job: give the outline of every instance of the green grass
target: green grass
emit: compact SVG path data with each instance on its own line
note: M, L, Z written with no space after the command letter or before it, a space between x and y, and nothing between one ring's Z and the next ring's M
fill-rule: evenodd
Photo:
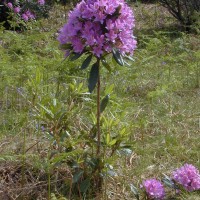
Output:
M108 199L134 199L130 191L129 184L132 183L138 187L143 179L155 177L161 180L163 172L170 176L170 172L186 163L191 163L200 169L200 100L200 35L184 34L176 29L176 23L165 10L157 5L147 5L139 4L134 6L137 24L135 33L138 41L138 47L134 55L135 62L128 67L113 66L113 71L108 75L106 71L102 71L102 87L105 88L114 83L114 91L111 95L111 102L108 107L108 116L112 113L120 120L120 124L127 127L126 131L130 132L130 140L133 145L133 154L129 157L122 157L118 159L114 168L119 176L108 178L106 190ZM45 157L48 153L47 148L50 144L41 131L37 126L42 122L34 116L38 103L46 105L56 96L60 102L69 105L75 104L74 116L69 123L69 130L73 132L88 129L83 126L91 126L90 114L95 102L89 101L90 95L81 96L87 91L87 72L80 71L78 67L82 60L75 62L63 61L63 55L59 48L56 39L57 32L64 22L62 18L63 11L57 8L51 18L41 21L42 27L38 25L31 30L19 34L15 32L0 30L0 77L1 81L0 90L0 137L1 141L0 150L0 165L6 169L10 166L14 173L26 154L27 173L32 177L38 174L39 181L47 184L49 162ZM175 198L182 200L200 200L200 192L191 193L183 193ZM66 178L71 174L60 172L59 176ZM56 180L56 172L52 172L52 180ZM60 187L52 182L52 188ZM83 86L79 91L78 86L83 82ZM46 185L40 192L47 191ZM33 189L32 194L37 194ZM26 135L26 141L22 140ZM10 196L15 195L14 191ZM33 195L32 199L37 198ZM11 184L10 189L13 189Z

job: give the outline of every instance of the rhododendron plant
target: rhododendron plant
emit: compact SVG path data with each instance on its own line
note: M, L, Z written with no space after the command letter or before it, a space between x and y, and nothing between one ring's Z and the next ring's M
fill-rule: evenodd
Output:
M120 145L125 139L120 138L119 140L115 139L111 140L111 136L107 137L107 140L101 136L100 125L100 118L109 100L109 94L107 94L100 103L100 68L101 64L110 71L111 68L106 59L108 54L112 53L114 60L120 65L124 65L125 62L124 57L131 59L130 57L136 47L136 41L133 35L133 29L135 25L133 13L131 9L124 0L82 0L70 13L69 11L68 21L60 30L58 38L61 47L65 53L65 57L69 57L72 61L78 58L83 54L87 55L81 66L81 69L86 69L90 64L94 57L95 61L91 68L88 83L89 92L92 93L97 84L97 108L95 136L96 156L95 160L101 161L96 168L98 172L97 177L95 177L95 184L98 189L100 189L102 185L102 170L104 167L103 160L105 160L105 155L103 156L101 140L105 140L105 145L108 145L111 150L112 154L120 147Z
M4 2L5 6L7 6L10 10L12 12L16 15L15 16L18 20L15 21L19 21L19 19L23 19L25 21L29 21L35 19L36 19L36 11L32 9L33 7L35 8L39 6L42 7L40 6L44 7L45 1L46 0L39 0L37 1L30 1L32 2L26 1L17 1L13 3L11 2L6 1ZM29 5L30 3L34 5L35 6L31 6ZM30 6L30 10L29 8Z
M197 168L190 164L185 164L185 165L181 167L173 172L173 177L174 181L175 181L181 185L188 191L200 190L200 174Z
M163 186L161 182L155 179L148 179L143 182L142 187L144 187L146 193L148 197L149 198L153 200L163 200L165 195L164 187Z
M98 144L97 155L100 151L100 80L100 69L100 60L104 66L108 65L105 59L106 55L112 52L114 58L120 66L124 64L123 56L128 55L132 55L134 50L136 47L136 41L133 35L134 22L134 18L133 13L131 9L124 0L82 0L69 14L68 21L61 29L59 34L58 39L62 47L65 52L65 57L71 56L71 61L79 57L84 53L89 54L89 55L82 64L81 68L84 69L88 67L93 56L96 57L96 61L91 68L88 87L91 93L95 88L96 84L98 85L97 92L97 118L98 140Z

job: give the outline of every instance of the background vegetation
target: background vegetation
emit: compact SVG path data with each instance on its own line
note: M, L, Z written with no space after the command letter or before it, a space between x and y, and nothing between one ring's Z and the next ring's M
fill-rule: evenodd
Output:
M46 199L51 196L51 199L78 199L82 198L91 199L92 191L85 197L81 195L81 188L78 195L72 188L72 172L76 169L60 162L61 157L56 157L57 145L52 137L52 133L64 134L68 138L64 143L64 148L73 148L79 140L83 140L95 123L95 103L91 95L87 93L87 72L80 71L81 59L75 62L63 60L63 55L56 40L59 29L65 22L66 8L55 5L50 13L49 18L29 24L29 30L21 33L6 30L1 25L0 34L0 121L0 176L2 181L0 185L0 199ZM118 162L110 167L109 175L104 181L103 193L98 196L104 199L135 199L128 186L132 183L139 188L142 180L153 177L160 179L163 173L170 176L171 171L185 163L191 163L200 169L200 140L199 136L200 130L200 34L190 34L183 32L176 20L170 15L166 9L157 4L142 4L138 1L132 5L135 12L136 24L135 35L138 41L138 47L133 57L135 61L130 66L122 67L111 64L112 69L109 75L104 76L102 94L110 93L110 101L108 105L104 120L106 125L102 128L114 136L117 131L124 131L130 135L131 152L118 152L118 156L112 158ZM182 193L176 196L175 199L200 199L200 192ZM72 156L76 156L80 163L77 150ZM169 196L174 195L169 191ZM86 148L80 146L80 150Z

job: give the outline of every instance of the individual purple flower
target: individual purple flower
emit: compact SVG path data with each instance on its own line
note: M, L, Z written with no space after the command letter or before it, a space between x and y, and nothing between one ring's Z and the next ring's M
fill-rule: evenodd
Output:
M7 2L7 7L11 9L13 9L13 5L10 1L8 4Z
M44 5L45 4L45 0L38 0L38 4L40 5Z
M144 187L145 190L148 197L149 198L153 200L163 200L165 195L164 187L163 186L161 182L155 179L148 179L144 181L143 180L142 188Z
M95 56L99 58L103 55L111 52L113 48L117 48L122 55L128 54L132 54L136 46L136 41L134 37L133 38L134 18L133 13L131 9L124 0L83 0L69 13L68 22L61 29L59 34L58 39L61 44L71 44L72 49L64 49L68 52L71 51L77 53L83 53L84 51L88 51L92 52ZM74 39L77 38L77 40Z
M184 187L187 191L191 191L200 190L200 174L197 168L190 164L186 164L184 165L178 169L174 170L172 175L174 180L175 181Z
M14 10L14 14L15 12L16 14L20 12L21 8L19 6L17 7L16 7L12 10Z

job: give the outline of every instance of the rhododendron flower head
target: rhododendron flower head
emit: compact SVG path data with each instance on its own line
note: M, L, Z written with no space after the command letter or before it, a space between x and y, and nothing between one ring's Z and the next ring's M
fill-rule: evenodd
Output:
M197 168L190 164L185 164L185 165L181 167L173 172L173 178L175 181L181 185L188 191L200 190L200 174Z
M21 9L20 7L16 7L13 9L15 13L19 13Z
M24 12L21 16L24 21L28 21L29 19L29 18Z
M144 187L145 190L148 197L149 198L153 200L163 200L165 195L164 187L163 186L161 182L155 179L148 179L143 182L142 187Z
M38 0L38 4L40 5L44 5L45 4L45 0Z
M13 5L10 1L8 4L7 2L7 7L11 9L13 9Z
M82 0L69 14L68 22L63 26L58 37L59 42L63 45L68 44L72 46L72 49L65 49L68 56L70 51L77 53L82 53L86 51L92 52L96 57L100 57L104 54L110 53L114 47L115 48L118 49L122 55L127 54L132 54L136 46L136 41L134 37L133 38L134 19L133 13L124 0Z
M25 13L28 17L30 19L35 19L35 15L29 10L28 9Z

